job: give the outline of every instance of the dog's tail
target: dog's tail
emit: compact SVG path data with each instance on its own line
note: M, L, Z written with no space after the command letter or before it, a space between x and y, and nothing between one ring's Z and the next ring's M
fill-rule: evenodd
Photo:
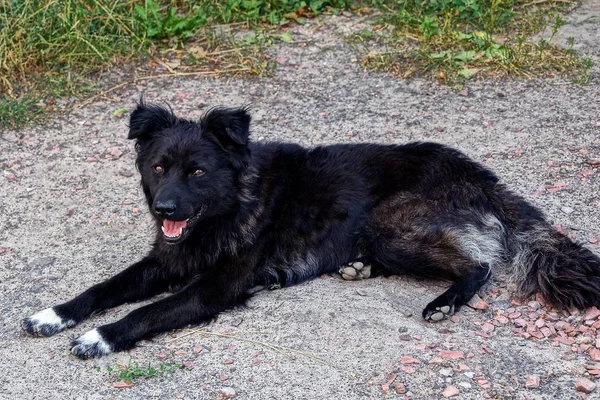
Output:
M521 204L516 215L517 219L511 221L513 230L509 246L513 249L512 275L520 293L526 297L539 292L545 300L560 309L585 308L593 306L600 307L600 258L588 249L572 241L566 236L554 229L550 224L546 222L536 209L528 205Z

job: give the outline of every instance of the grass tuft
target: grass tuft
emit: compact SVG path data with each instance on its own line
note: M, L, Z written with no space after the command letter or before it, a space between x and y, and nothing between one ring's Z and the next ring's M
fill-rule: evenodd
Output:
M162 64L170 72L202 72L246 74L268 74L273 66L262 51L269 43L268 30L292 21L301 22L333 8L347 7L351 2L347 0L314 1L238 0L146 0L142 2L132 0L7 0L0 2L0 94L2 102L0 106L0 127L19 127L35 119L24 116L23 110L36 110L35 114L44 111L43 107L34 108L35 101L84 93L95 90L97 73L117 64L146 58L155 64ZM251 41L236 39L235 28L258 31ZM221 24L230 24L225 33L215 28Z
M405 0L401 1L373 0L370 4L378 10L375 27L355 33L351 39L362 52L361 62L364 67L375 70L389 71L403 77L418 75L430 77L451 85L460 84L474 77L496 76L549 77L558 75L568 76L575 82L588 82L592 62L577 55L572 49L572 39L567 49L551 44L549 40L532 40L531 36L549 27L553 37L564 23L561 13L570 11L577 3L560 0L537 1L533 2L518 0Z
M133 362L130 358L127 364L117 364L115 367L107 366L106 371L113 376L115 382L124 382L133 383L137 379L146 379L156 377L160 377L173 374L178 369L183 368L183 365L178 363L162 363L155 367L150 364L149 362L147 366L140 366L138 362ZM101 367L96 367L97 371L101 371Z

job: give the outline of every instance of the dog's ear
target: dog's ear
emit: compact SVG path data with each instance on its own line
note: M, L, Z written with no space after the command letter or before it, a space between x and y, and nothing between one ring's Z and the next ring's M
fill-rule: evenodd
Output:
M153 133L159 132L164 129L170 128L176 125L178 120L171 110L171 109L156 105L146 104L141 99L136 108L131 114L130 118L128 139L146 139L151 137Z
M213 108L204 115L200 122L203 131L210 131L225 148L232 146L246 146L248 142L251 117L246 107L240 108Z

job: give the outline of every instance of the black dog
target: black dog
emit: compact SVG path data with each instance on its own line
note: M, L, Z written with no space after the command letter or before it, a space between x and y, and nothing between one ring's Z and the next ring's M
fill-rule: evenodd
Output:
M38 313L24 320L21 327L29 334L48 337L74 325L93 314L121 304L145 299L170 289L175 294L134 311L121 320L90 331L72 342L72 353L81 358L95 357L131 348L144 337L210 320L221 312L244 302L257 287L287 286L340 270L345 279L358 279L382 273L455 279L453 286L425 307L422 317L433 322L446 318L467 301L489 279L491 271L507 263L522 296L540 292L549 302L561 308L600 306L600 258L553 229L535 208L506 189L491 172L459 152L439 144L415 143L404 145L334 145L307 149L294 144L272 143L249 143L249 115L246 109L215 108L197 122L179 118L165 108L141 103L131 115L129 139L135 139L142 187L158 229L154 247L146 257L114 277L91 288L70 301Z

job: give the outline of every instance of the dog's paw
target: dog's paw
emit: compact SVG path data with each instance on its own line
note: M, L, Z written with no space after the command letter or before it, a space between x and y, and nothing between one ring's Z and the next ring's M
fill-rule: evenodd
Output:
M71 353L82 359L97 358L108 354L112 352L111 346L102 336L98 329L93 329L71 342Z
M76 322L72 320L62 318L55 312L53 308L47 308L25 319L21 323L21 327L24 332L30 335L40 337L46 337L54 335L62 331L67 328L74 326Z
M343 266L339 269L339 273L344 280L360 280L369 278L371 275L371 265L366 264L362 261L357 260L348 263Z
M454 304L450 304L453 302L444 301L440 301L443 299L438 298L427 305L423 311L423 318L430 322L436 322L441 321L450 317L454 314L455 308Z

